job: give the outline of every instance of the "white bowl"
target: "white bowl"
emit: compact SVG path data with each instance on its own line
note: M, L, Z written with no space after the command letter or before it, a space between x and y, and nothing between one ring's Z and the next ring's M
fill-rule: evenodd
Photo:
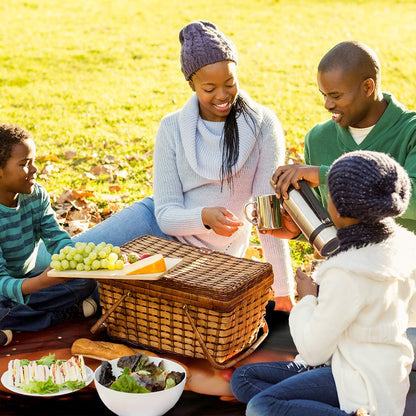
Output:
M153 362L157 365L162 360L167 371L174 371L183 372L185 375L184 379L177 385L169 389L156 392L144 393L132 393L116 391L102 385L98 381L101 370L101 365L97 368L94 374L94 383L99 396L103 403L113 412L120 416L136 416L140 413L140 416L162 416L167 412L176 404L183 392L186 381L186 369L177 363L167 359L156 357L148 357L149 361ZM118 359L108 361L112 365L113 373L116 377L122 374L123 369L117 367L117 363Z

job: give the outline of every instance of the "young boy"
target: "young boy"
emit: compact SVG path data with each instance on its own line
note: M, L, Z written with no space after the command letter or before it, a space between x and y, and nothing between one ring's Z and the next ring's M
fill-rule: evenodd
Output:
M404 411L413 355L412 347L406 335L407 327L416 323L416 264L414 260L416 249L416 236L393 220L406 212L410 199L411 183L405 169L385 153L370 151L354 151L346 154L335 161L328 173L328 210L338 230L339 250L317 267L312 279L300 271L296 273L297 289L300 300L292 309L289 319L290 332L300 355L292 362L275 362L250 364L240 367L232 374L231 385L234 394L240 401L248 403L246 415L341 415L402 416Z
M93 315L97 309L97 303L89 297L96 289L96 281L92 279L66 279L47 276L48 269L37 275L34 269L39 242L43 240L48 251L52 254L56 253L65 246L74 244L67 232L62 229L56 220L55 214L51 207L47 191L35 181L37 170L35 164L36 151L34 142L28 132L18 126L3 123L0 127L0 345L8 345L12 339L12 330L29 331L38 331L70 318Z

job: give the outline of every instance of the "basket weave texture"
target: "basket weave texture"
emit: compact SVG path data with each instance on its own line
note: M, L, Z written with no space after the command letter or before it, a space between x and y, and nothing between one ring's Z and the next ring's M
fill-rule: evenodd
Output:
M122 252L127 253L133 251L139 254L152 253L159 253L167 257L183 258L179 265L170 270L160 280L152 281L102 279L98 280L103 313L124 296L120 304L106 319L107 332L110 338L160 352L171 353L189 357L207 358L187 315L186 309L197 329L202 340L213 359L219 363L224 363L252 345L256 340L264 318L265 307L270 297L273 280L272 268L270 264L232 256L214 251L196 248L188 245L149 235L145 235L122 246Z

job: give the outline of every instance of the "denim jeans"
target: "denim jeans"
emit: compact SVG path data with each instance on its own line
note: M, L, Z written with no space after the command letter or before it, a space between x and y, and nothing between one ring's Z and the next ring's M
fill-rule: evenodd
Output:
M157 223L154 212L154 202L152 197L146 197L143 200L136 202L111 216L107 219L82 233L77 235L72 238L74 242L92 242L96 244L104 242L119 246L134 239L142 236L148 234L165 238L176 240L174 237L164 234L160 229ZM42 243L39 248L35 270L41 272L50 264L51 257Z
M231 389L238 400L247 404L246 415L251 416L318 416L347 415L349 414L339 409L339 403L335 383L330 366L326 366L312 369L303 364L294 362L266 362L262 363L248 364L235 369L231 381Z
M62 313L65 310L70 308L74 305L79 304L89 296L93 297L96 292L97 285L95 279L71 279L64 283L49 287L36 292L32 293L27 304L22 304L12 301L9 297L0 296L0 329L7 329L34 332L39 331L62 322L65 317Z

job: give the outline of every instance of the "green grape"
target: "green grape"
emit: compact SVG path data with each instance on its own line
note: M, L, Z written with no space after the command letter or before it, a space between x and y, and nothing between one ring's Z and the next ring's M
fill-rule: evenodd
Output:
M91 269L94 270L98 270L100 268L101 264L100 260L94 260L91 265Z
M120 259L115 262L115 266L117 270L122 270L124 267L124 261Z
M112 252L108 255L108 260L115 263L118 259L118 255L116 253Z
M84 253L88 255L93 251L93 247L92 247L89 245L87 245L84 249Z
M108 263L109 263L107 259L102 259L100 262L100 267L104 269L107 269L108 267Z
M112 251L113 252L117 254L118 254L122 251L121 250L119 246L113 246Z
M71 248L71 246L65 246L65 247L61 249L62 253L64 254L68 254Z
M96 251L92 251L89 255L88 257L93 260L94 260L98 257L98 253Z
M60 260L59 256L60 255L56 253L51 256L52 261L58 261Z
M84 260L84 265L91 265L91 264L94 259L92 259L89 257L85 257Z
M86 268L85 267L83 263L78 263L76 266L76 270L78 271L82 271Z
M98 256L102 259L106 258L107 256L107 254L105 250L103 249L104 250L100 250L98 254Z
M76 249L78 253L82 253L87 245L87 244L82 242L78 242L76 243L75 244L75 249Z
M108 261L108 265L107 266L108 270L114 270L116 269L116 265L115 262L111 261Z
M61 253L57 256L59 257L59 261L61 261L65 259L66 257L67 256L63 253Z
M69 261L65 259L61 261L61 266L63 270L65 270L69 269L70 265L69 266Z
M84 271L90 271L91 270L91 266L89 264L85 264L84 267Z
M76 253L73 259L78 263L82 263L84 259L83 260L83 256L79 253Z
M72 269L76 269L77 265L77 262L74 260L70 260L69 263L69 268Z
M50 265L53 268L57 270L62 270L61 263L59 260L53 260Z
M103 249L105 246L106 248L106 243L104 242L100 242L97 246L96 244L96 249L99 251Z
M67 259L65 260L71 261L73 259L73 255L71 253L67 253L65 258Z

